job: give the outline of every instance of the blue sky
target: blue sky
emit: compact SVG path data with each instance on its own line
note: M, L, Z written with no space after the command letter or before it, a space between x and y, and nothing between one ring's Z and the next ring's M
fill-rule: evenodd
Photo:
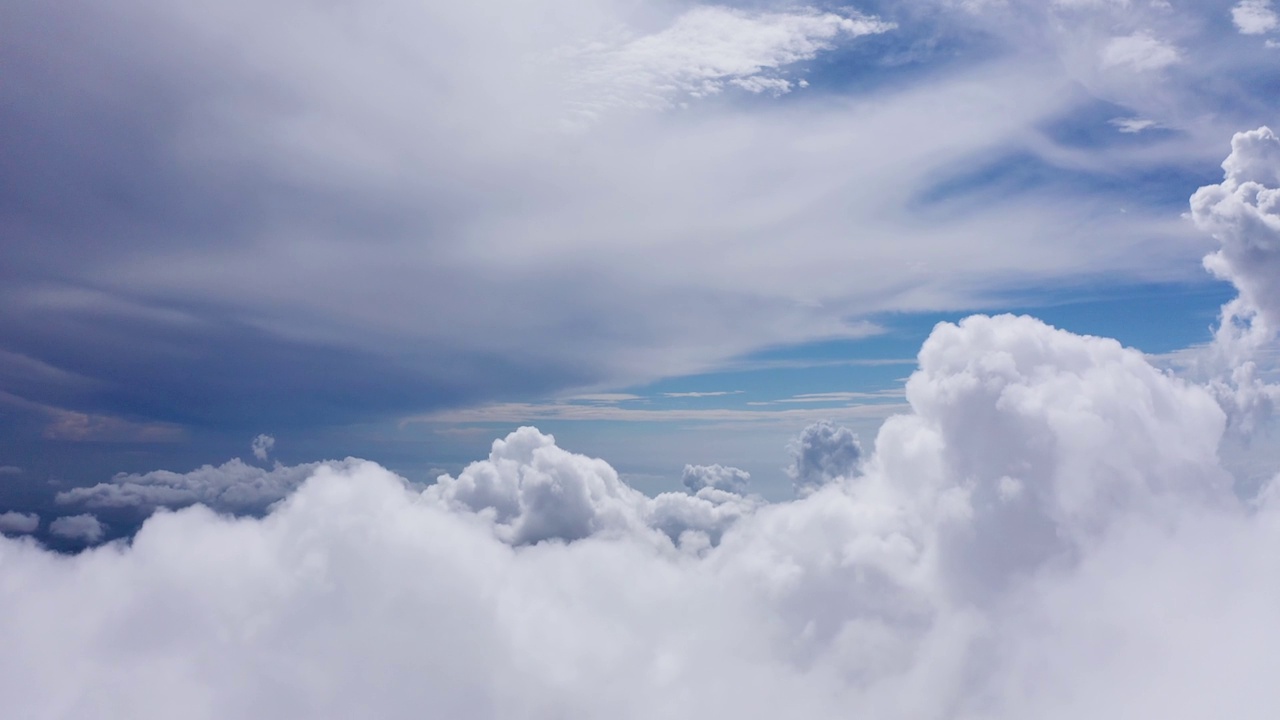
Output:
M46 504L54 489L162 467L179 470L247 454L249 438L271 433L282 461L351 455L374 458L412 477L459 469L510 428L532 422L584 450L604 454L646 490L677 488L684 463L734 462L752 471L761 493L785 495L786 442L811 421L827 414L869 439L884 416L902 407L902 384L932 326L976 312L1032 313L1070 331L1106 335L1156 355L1203 343L1231 287L1199 267L1213 241L1186 218L1188 196L1221 177L1220 163L1234 131L1276 121L1276 35L1263 14L1236 21L1232 3L868 3L858 7L592 3L542 16L528 8L496 22L476 11L392 3L342 11L289 2L262 13L237 5L162 9L138 1L109 11L85 3L54 18L30 2L7 9L4 201L5 310L0 315L0 463L21 469L2 491L14 508Z

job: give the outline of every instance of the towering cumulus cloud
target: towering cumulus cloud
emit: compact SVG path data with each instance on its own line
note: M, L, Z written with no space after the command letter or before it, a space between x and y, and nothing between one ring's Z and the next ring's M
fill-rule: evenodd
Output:
M637 718L768 717L918 719L1133 717L1267 717L1280 699L1270 670L1280 659L1280 630L1274 620L1280 589L1273 556L1280 540L1280 512L1269 489L1250 504L1235 499L1215 454L1227 420L1210 392L1149 366L1142 355L1107 339L1076 336L1027 317L1000 316L939 325L925 344L906 390L911 412L887 421L861 465L791 502L768 505L739 494L728 470L691 469L691 491L648 498L625 485L607 463L560 449L551 436L525 427L494 443L489 457L421 491L375 464L357 461L316 465L303 483L261 519L220 516L200 505L154 515L132 540L62 557L20 540L0 539L0 693L13 717L169 718L266 717Z
M1235 285L1239 296L1223 307L1221 320L1207 364L1221 376L1212 383L1227 410L1247 428L1259 418L1269 415L1280 396L1280 386L1265 383L1258 375L1257 357L1268 349L1274 352L1277 335L1280 330L1280 139L1267 127L1234 135L1231 155L1223 162L1224 180L1219 184L1200 188L1191 199L1192 216L1197 225L1221 242L1221 249L1205 258L1205 267L1216 276Z

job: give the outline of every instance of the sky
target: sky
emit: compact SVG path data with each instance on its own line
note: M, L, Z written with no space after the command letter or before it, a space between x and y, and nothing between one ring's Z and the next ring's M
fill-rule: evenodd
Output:
M23 717L755 717L994 718L1253 716L1280 701L1264 669L1280 660L1274 549L1280 540L1280 420L1280 102L1280 7L1270 0L929 0L848 4L502 0L484 5L393 0L16 3L0 8L0 645L0 696Z

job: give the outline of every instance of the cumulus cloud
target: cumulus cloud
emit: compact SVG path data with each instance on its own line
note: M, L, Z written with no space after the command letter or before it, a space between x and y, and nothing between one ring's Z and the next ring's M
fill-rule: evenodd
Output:
M71 516L65 516L54 519L49 526L50 533L56 537L91 544L99 543L105 535L106 526L92 514L80 514Z
M39 527L39 516L33 513L22 513L10 511L0 514L0 533L9 534L31 534Z
M187 473L179 473L161 470L140 474L117 474L110 482L60 492L55 498L60 504L77 505L94 508L133 508L147 512L158 507L176 508L199 503L221 512L248 514L259 513L297 488L320 465L315 463L292 466L277 465L269 469L253 466L237 458L218 466L206 465ZM332 463L343 467L352 460Z
M1231 13L1233 22L1241 34L1254 35L1267 33L1280 27L1280 19L1273 8L1272 0L1243 0L1233 7Z
M1221 183L1200 188L1191 198L1191 216L1198 227L1214 236L1221 248L1204 258L1204 265L1213 275L1234 285L1239 295L1224 306L1214 341L1200 361L1223 402L1236 421L1246 430L1270 414L1280 395L1280 386L1265 382L1259 373L1259 355L1274 347L1280 327L1280 140L1270 128L1264 127L1236 134L1232 140L1232 151L1222 165L1225 177Z
M736 494L745 494L750 481L750 474L744 470L738 468L714 464L709 466L701 465L685 465L682 476L682 484L695 494L705 488L710 488Z
M1028 317L976 317L934 329L906 388L911 410L884 425L860 473L792 501L764 506L710 487L648 499L621 483L607 463L558 448L551 436L525 427L494 443L490 456L422 491L374 463L322 464L264 518L235 519L198 506L150 517L130 543L63 557L28 543L0 540L1 689L8 712L23 717L413 717L429 707L450 717L685 718L764 716L846 718L851 707L871 718L929 720L1103 717L1265 717L1277 698L1271 668L1280 659L1273 549L1280 540L1280 511L1269 489L1248 504L1234 497L1215 456L1226 418L1208 391L1150 366L1140 353L1109 339L1072 335ZM702 514L727 507L738 513L717 539L676 527L706 526ZM849 439L829 426L805 432L810 439Z
M804 495L837 478L849 477L853 474L862 455L861 445L853 431L847 428L837 426L825 419L805 428L789 447L792 457L787 473L799 495Z
M489 459L470 464L456 477L444 475L422 495L428 501L456 511L466 511L484 519L499 540L515 545L535 544L547 540L572 541L591 536L646 536L657 542L659 531L672 541L715 544L724 529L757 501L744 499L720 486L708 485L696 488L694 496L668 492L651 499L622 482L615 470L604 461L569 452L556 446L554 437L525 426L493 443ZM745 482L746 474L731 468L720 468L723 483Z
M275 442L274 437L264 434L259 434L252 440L251 447L254 457L263 462L267 461L270 451L274 448Z

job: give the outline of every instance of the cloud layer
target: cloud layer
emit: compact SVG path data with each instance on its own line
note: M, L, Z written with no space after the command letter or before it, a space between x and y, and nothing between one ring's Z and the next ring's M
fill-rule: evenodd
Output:
M1264 717L1277 699L1268 669L1279 645L1272 616L1280 585L1269 568L1280 533L1280 513L1269 487L1252 503L1239 502L1215 456L1226 418L1209 391L1155 369L1137 352L1108 339L1072 335L1023 316L975 317L935 329L906 388L912 411L886 422L860 472L842 474L800 499L768 506L700 482L697 493L646 497L621 483L608 463L562 450L550 436L526 427L495 443L489 457L421 491L371 462L323 463L263 518L232 519L199 506L153 515L128 545L112 544L68 558L13 539L0 540L0 636L5 639L0 686L11 712L32 718L90 714L96 717L417 717L424 707L457 718L545 718L761 716L847 717L851 707L877 718L1202 717L1217 708L1239 718ZM841 439L840 430L818 427L807 436Z

